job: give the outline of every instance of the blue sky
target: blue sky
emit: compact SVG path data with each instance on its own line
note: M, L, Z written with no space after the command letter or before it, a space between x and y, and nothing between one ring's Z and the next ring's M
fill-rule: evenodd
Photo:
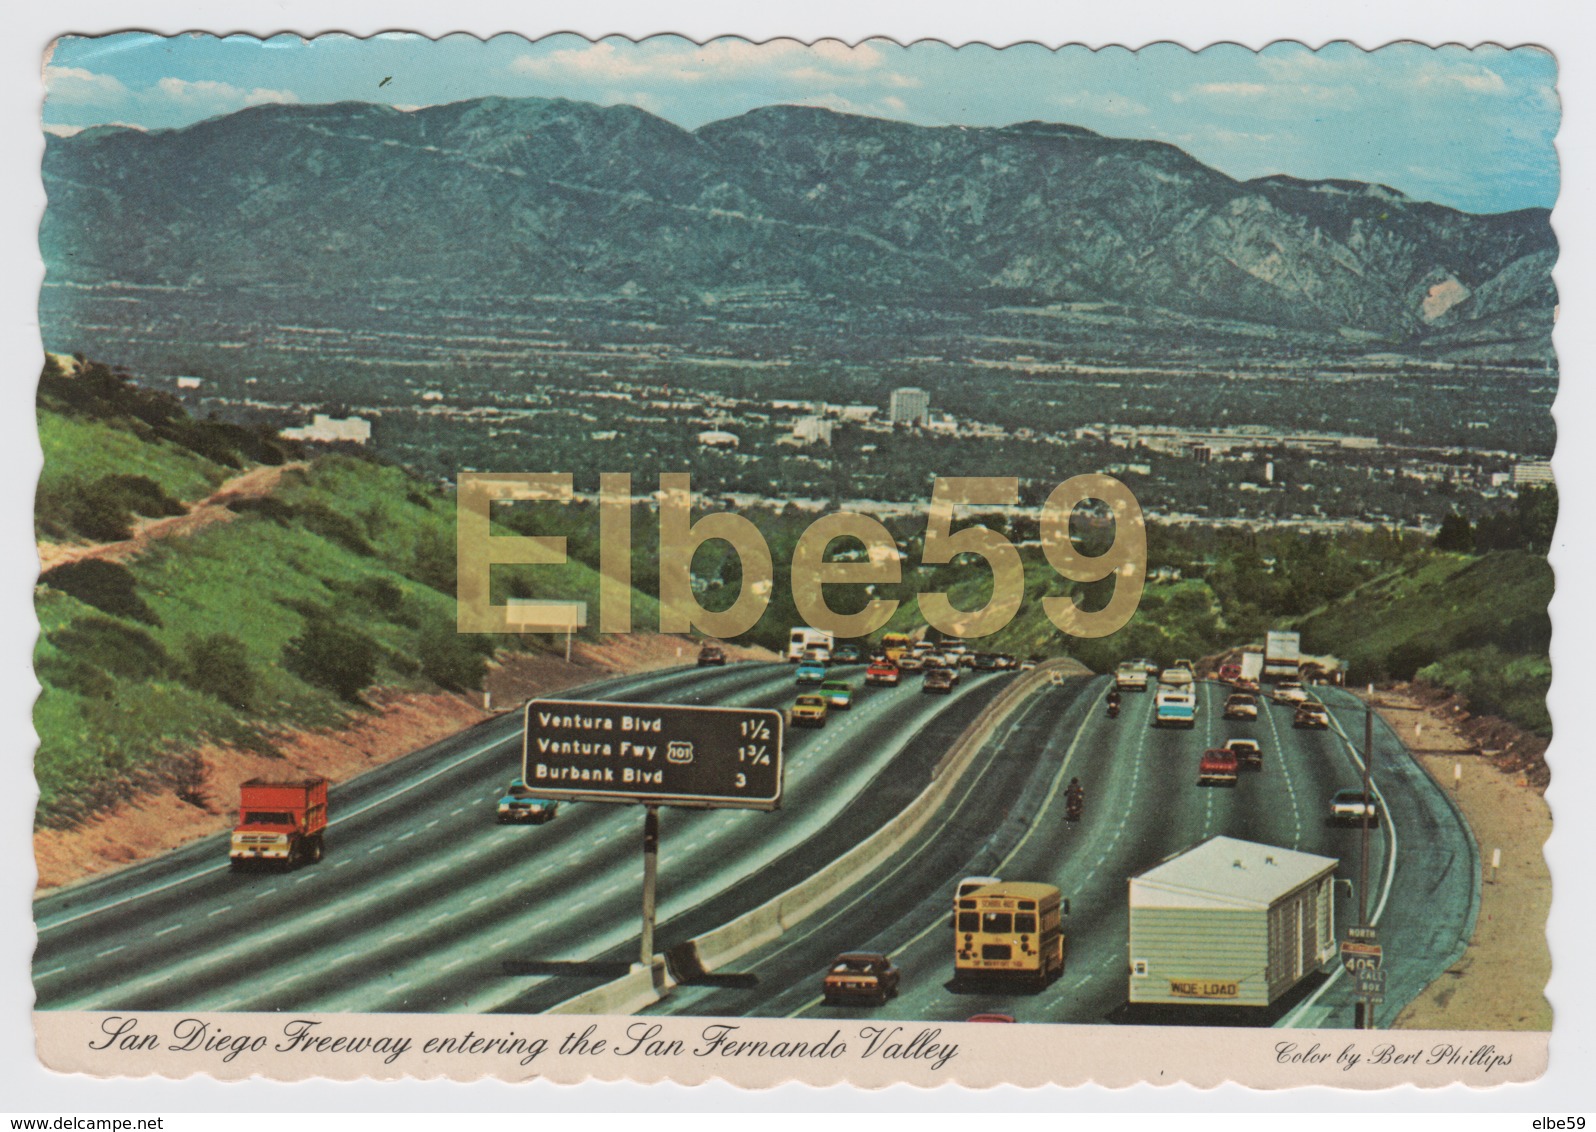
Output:
M1370 53L1343 42L1315 50L1280 42L1260 52L1223 44L1195 53L1169 43L1140 50L969 46L956 50L930 40L904 47L876 39L865 43L715 40L701 46L677 37L591 41L567 35L544 38L451 36L435 42L416 36L228 38L126 34L59 40L46 68L45 127L57 133L110 122L150 129L181 126L258 103L360 100L414 107L482 96L561 96L604 103L630 102L688 128L773 103L806 103L929 125L999 125L1034 119L1080 124L1108 135L1166 140L1238 179L1274 173L1383 182L1412 196L1482 213L1553 204L1558 188L1556 63L1540 48L1389 46Z

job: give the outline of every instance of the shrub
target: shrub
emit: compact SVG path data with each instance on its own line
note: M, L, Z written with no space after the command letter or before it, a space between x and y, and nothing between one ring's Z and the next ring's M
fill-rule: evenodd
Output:
M483 650L493 648L487 638L463 636L449 628L427 633L420 642L417 653L422 672L428 679L442 687L457 691L479 688L486 673L487 666Z
M137 593L134 575L125 566L103 559L86 559L57 567L42 573L40 583L67 594L105 613L158 626L159 620Z
M375 679L378 649L373 641L356 630L337 623L328 612L309 620L303 633L290 642L284 653L284 664L289 671L312 685L329 690L348 702L359 702L359 693Z
M164 648L144 629L106 618L88 616L50 635L49 641L62 655L91 662L115 675L134 680L150 680L168 674L172 667L171 660Z
M236 638L223 632L204 637L190 636L185 645L182 679L191 687L241 711L251 710L257 676L249 664L245 646Z

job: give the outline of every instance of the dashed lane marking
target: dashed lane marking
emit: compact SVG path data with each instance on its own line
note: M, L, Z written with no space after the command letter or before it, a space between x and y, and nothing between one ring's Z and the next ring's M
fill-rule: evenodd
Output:
M124 950L126 945L118 945L118 946L99 952L96 957L103 958Z
M231 904L212 910L207 913L207 917L213 917L224 913L231 910L233 906Z
M183 923L177 923L154 933L156 937L162 936L179 930L183 927Z

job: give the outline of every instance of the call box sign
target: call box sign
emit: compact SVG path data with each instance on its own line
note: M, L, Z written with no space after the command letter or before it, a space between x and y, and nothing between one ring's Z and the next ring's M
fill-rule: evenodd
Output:
M783 780L783 716L772 709L647 704L539 699L526 707L522 775L527 788L539 796L563 800L616 802L710 808L746 808L770 811L779 807Z

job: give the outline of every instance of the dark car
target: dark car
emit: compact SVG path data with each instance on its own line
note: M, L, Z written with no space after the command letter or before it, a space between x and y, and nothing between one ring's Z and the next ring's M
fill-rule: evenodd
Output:
M995 671L1002 667L1001 660L998 655L993 653L982 652L974 655L971 667L978 671Z
M954 670L943 668L926 669L922 682L922 692L948 694L953 690L956 682L956 676Z
M832 655L832 663L837 664L855 664L864 663L867 659L862 649L857 644L845 643L837 646Z
M822 991L825 1003L832 1004L860 1001L882 1005L898 993L900 974L886 954L871 952L846 952L837 956L824 977Z
M727 657L724 648L716 644L706 644L701 647L697 660L698 666L724 666L727 662Z

